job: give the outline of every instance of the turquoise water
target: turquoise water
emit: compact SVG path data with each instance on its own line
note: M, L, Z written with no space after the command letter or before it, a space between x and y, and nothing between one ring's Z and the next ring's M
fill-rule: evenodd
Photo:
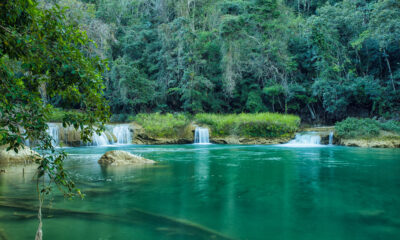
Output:
M71 154L66 164L74 179L86 195L85 200L66 200L56 194L46 204L44 223L44 239L77 240L138 239L290 239L296 240L325 239L400 239L400 149L369 149L342 147L293 148L276 146L197 145L147 146L130 145L121 147L86 147L65 149ZM35 184L28 175L6 173L0 175L0 234L14 240L33 239L37 226L35 212L30 209L35 203ZM125 150L160 162L155 167L117 167L101 168L96 162L104 152L115 149Z

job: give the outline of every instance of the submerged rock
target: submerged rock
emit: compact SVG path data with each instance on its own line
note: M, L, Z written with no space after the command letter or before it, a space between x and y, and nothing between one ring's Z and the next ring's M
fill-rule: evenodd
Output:
M12 149L8 151L7 150L7 146L0 146L0 163L31 163L40 158L40 155L36 152L25 146L21 147L18 148L18 153L16 152Z
M153 164L156 162L155 161L144 158L140 156L135 155L125 151L117 150L113 150L115 151L110 151L105 153L98 161L99 164L104 165L115 166L119 165L140 164Z

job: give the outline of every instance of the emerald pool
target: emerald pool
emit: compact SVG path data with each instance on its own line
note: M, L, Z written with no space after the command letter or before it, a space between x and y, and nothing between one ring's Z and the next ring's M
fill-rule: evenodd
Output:
M126 145L120 146L65 148L69 155L66 165L73 179L86 195L84 200L66 200L59 194L50 195L45 203L44 216L44 239L54 240L169 239L244 239L337 240L400 239L400 149L370 149L330 146L303 148L275 146L213 145L180 145L158 146ZM35 181L27 174L23 175L15 170L0 174L0 230L6 239L18 240L33 239L38 222L32 207L37 206ZM153 167L135 167L129 166L101 168L96 161L107 151L116 149L128 151L159 162Z

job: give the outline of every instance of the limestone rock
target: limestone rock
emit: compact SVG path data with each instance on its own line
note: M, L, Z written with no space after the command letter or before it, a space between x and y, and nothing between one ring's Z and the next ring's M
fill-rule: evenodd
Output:
M349 146L353 146L367 148L400 148L400 139L381 139L377 138L379 139L340 139L339 143L341 144L339 145Z
M321 127L314 127L304 128L300 130L303 132L317 132L318 134L321 138L321 144L329 145L329 136L331 132L335 132L334 126L323 126ZM337 144L339 143L337 138L335 134L333 136L333 144Z
M110 151L105 153L98 161L99 164L103 165L114 166L120 165L141 164L153 164L156 162L155 161L144 158L140 156L135 155L125 151L117 150L113 150L115 151Z
M36 152L25 146L23 147L18 148L18 153L17 153L12 149L8 151L7 150L7 146L0 146L0 163L31 163L35 161L36 159L40 158L40 155Z
M287 143L289 141L290 141L291 137L285 137L269 138L243 137L231 136L228 136L224 137L211 137L210 141L213 143L222 144L233 144L254 145L271 145Z

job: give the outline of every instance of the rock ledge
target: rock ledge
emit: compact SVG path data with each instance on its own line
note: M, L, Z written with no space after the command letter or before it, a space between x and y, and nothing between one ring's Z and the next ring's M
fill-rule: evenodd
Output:
M12 149L8 151L6 150L8 146L4 145L5 146L0 146L0 163L15 163L22 164L33 163L36 159L40 159L40 155L36 152L25 146L22 146L18 148L18 153L17 153Z

